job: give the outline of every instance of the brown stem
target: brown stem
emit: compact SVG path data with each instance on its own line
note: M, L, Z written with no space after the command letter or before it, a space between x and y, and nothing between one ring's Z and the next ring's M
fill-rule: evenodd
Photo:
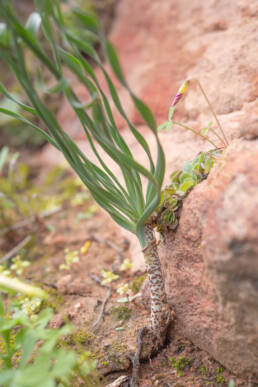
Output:
M147 270L150 287L151 295L151 306L150 329L154 336L158 339L158 343L163 344L168 326L171 320L171 312L168 305L165 290L164 281L157 249L157 245L152 226L151 224L146 224L144 227L144 235L146 246L143 250L145 262Z
M229 145L229 143L225 134L225 133L215 112L212 105L209 100L207 95L204 90L199 80L197 78L196 80L201 91L212 113L221 132L224 139L224 141L223 141L220 136L216 133L216 135L222 142L225 142L226 145Z

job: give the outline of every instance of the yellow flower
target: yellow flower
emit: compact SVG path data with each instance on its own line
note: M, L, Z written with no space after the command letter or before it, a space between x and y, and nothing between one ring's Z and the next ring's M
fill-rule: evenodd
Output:
M90 241L86 241L84 245L81 247L80 252L82 254L86 254L89 248L91 243Z
M189 85L189 80L185 80L181 86L178 91L178 93L184 94L187 90Z

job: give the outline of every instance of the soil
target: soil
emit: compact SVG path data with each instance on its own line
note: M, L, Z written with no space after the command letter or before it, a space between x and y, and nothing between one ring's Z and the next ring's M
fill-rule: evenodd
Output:
M31 255L31 264L23 275L27 280L44 288L51 296L45 303L56 310L50 326L58 328L68 321L74 326L74 333L64 339L61 345L75 349L79 353L88 351L91 357L98 360L98 370L102 378L102 385L106 386L120 376L131 374L131 359L136 350L137 330L148 324L149 311L139 296L129 303L119 303L118 299L122 297L116 291L119 285L131 282L146 273L120 270L121 261L130 257L128 242L122 235L119 228L106 213L90 201L82 205L73 205L69 199L63 205L61 210L48 218L42 219L19 230L8 234L0 241L0 247L5 254L32 230L36 237L36 244ZM140 370L140 387L155 386L227 386L230 379L234 379L237 386L248 386L248 382L235 377L206 353L192 344L188 339L182 336L176 320L169 332L165 348L154 357L143 363ZM93 329L93 324L97 321L104 301L110 289L96 282L92 275L102 280L101 269L117 273L120 278L110 284L111 296L108 298L103 316L97 328ZM86 254L79 253L79 262L72 264L68 270L61 270L59 266L65 262L65 249L78 252L87 240L91 244ZM89 209L87 219L81 219L77 216L85 210ZM37 181L42 181L42 174L46 173L45 169L37 175ZM31 158L30 163L35 164ZM96 210L91 212L90 208Z

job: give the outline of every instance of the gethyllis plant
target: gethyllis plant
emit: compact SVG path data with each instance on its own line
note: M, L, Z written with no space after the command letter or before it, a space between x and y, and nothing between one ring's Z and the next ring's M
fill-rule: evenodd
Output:
M147 220L160 203L160 192L164 176L165 164L165 157L158 138L156 122L150 110L130 89L124 77L114 47L101 34L97 18L92 14L84 13L78 9L73 10L75 16L97 41L101 43L106 57L117 78L129 93L135 106L155 137L157 146L157 159L155 163L149 146L145 139L128 118L121 104L114 85L94 47L66 27L58 0L35 0L36 13L31 14L25 26L19 22L9 0L0 0L0 15L3 22L0 26L0 57L14 73L28 98L30 105L18 100L0 84L0 92L7 98L15 102L24 113L15 112L2 107L0 112L23 122L37 130L54 146L60 151L88 189L98 204L105 209L117 223L137 236L143 250L151 289L151 307L150 330L156 345L160 345L164 339L171 316L167 303L162 273L152 226ZM62 93L70 103L79 120L99 164L97 164L88 158L60 126L52 112L44 103L41 97L42 91ZM113 103L149 159L149 169L138 163L116 126L109 101L105 95L90 63L103 72ZM39 70L35 86L29 73L25 55L29 49L43 68L57 83L48 90ZM86 104L79 100L67 76L67 68L87 88L90 98ZM124 181L119 181L102 157L96 144L120 167ZM47 53L37 39L39 28L48 45ZM142 178L146 178L149 182L145 193L143 189ZM46 129L41 128L34 123L40 120Z

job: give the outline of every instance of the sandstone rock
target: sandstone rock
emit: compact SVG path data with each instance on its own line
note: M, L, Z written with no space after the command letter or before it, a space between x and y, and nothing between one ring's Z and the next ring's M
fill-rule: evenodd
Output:
M166 279L168 297L175 310L180 330L197 345L206 350L218 361L235 373L258 378L258 234L258 142L238 141L232 143L212 170L207 180L201 183L192 191L184 202L178 229L175 234L168 235L162 250L162 262Z

